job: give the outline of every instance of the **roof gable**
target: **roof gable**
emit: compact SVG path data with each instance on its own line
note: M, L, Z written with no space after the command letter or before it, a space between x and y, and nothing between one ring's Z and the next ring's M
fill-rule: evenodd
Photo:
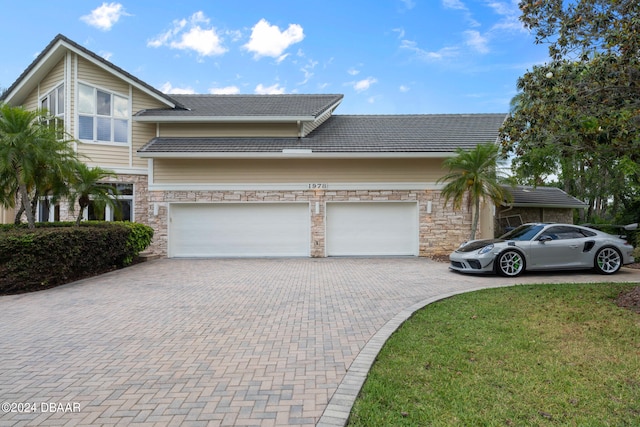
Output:
M157 99L171 108L183 108L181 104L169 96L156 89L108 61L59 33L43 50L8 89L0 100L16 105L21 104L28 95L57 63L63 58L68 50L75 53L101 68Z

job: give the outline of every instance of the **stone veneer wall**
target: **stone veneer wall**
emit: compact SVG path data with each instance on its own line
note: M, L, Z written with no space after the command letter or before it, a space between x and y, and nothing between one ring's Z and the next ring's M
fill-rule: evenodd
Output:
M376 191L370 190L301 190L299 191L149 191L148 222L155 230L154 240L150 249L154 252L167 256L168 205L175 202L184 203L195 202L199 203L278 202L295 202L306 201L310 203L311 227L311 244L310 253L312 257L325 257L325 203L343 201L417 201L419 205L419 256L447 255L463 241L468 239L471 223L471 215L468 211L454 212L449 205L445 208L439 191L385 190ZM428 200L432 202L432 214L427 214L426 208ZM321 206L318 214L315 210L316 201Z

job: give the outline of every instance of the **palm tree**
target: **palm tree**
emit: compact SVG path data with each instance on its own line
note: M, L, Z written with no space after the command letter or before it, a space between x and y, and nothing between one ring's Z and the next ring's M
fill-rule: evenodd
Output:
M21 107L14 107L4 103L0 107L0 181L3 185L0 204L10 207L15 205L16 196L19 196L21 208L26 214L29 228L35 228L35 203L40 195L44 195L47 191L60 190L60 184L68 179L70 171L78 161L70 139L60 139L61 133L46 122L46 111L28 111Z
M77 200L80 210L76 219L76 225L79 225L82 219L84 211L92 201L100 206L108 205L117 211L118 205L115 196L117 196L117 190L113 185L104 182L105 179L116 176L114 172L98 167L90 167L82 163L77 163L75 175L73 179L70 183L70 189L68 197L71 209L73 210Z
M502 187L498 175L499 148L495 143L478 144L474 150L468 151L458 148L455 157L447 158L442 164L449 169L449 173L439 179L437 183L448 182L441 192L445 200L445 205L452 199L454 209L460 209L466 195L470 207L472 203L475 209L471 231L470 240L475 239L479 219L480 201L487 198L498 204L511 197L511 194Z

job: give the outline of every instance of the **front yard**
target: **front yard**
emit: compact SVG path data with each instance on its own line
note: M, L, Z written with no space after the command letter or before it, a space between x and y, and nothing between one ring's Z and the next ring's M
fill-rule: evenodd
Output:
M428 306L414 315L392 336L379 355L351 413L349 426L418 426L483 425L507 426L530 425L640 425L640 313L640 288L632 285L602 283L594 284L533 285L494 289L459 295ZM622 308L615 303L617 299L622 304L626 301L631 309Z

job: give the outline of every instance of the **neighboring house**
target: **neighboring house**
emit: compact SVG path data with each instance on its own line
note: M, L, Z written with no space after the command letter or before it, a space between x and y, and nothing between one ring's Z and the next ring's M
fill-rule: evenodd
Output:
M333 115L344 95L166 95L60 34L53 40L7 91L3 101L30 109L45 107L62 121L66 129L77 141L76 147L87 163L116 171L126 218L151 225L155 231L153 251L170 257L407 255L422 256L447 253L468 237L472 213L466 210L456 212L442 202L438 180L445 172L441 163L459 147L471 149L480 143L494 141L506 114L442 115ZM52 208L43 201L39 220L70 218L67 206ZM483 208L481 234L488 237L494 233L490 205ZM113 218L111 212L87 212L85 216Z
M502 234L509 228L518 226L524 223L535 222L555 222L572 224L574 220L574 209L587 209L588 205L558 188L550 187L515 186L516 187L504 186L511 193L513 198L510 202L503 202L496 212L496 231L498 235Z

